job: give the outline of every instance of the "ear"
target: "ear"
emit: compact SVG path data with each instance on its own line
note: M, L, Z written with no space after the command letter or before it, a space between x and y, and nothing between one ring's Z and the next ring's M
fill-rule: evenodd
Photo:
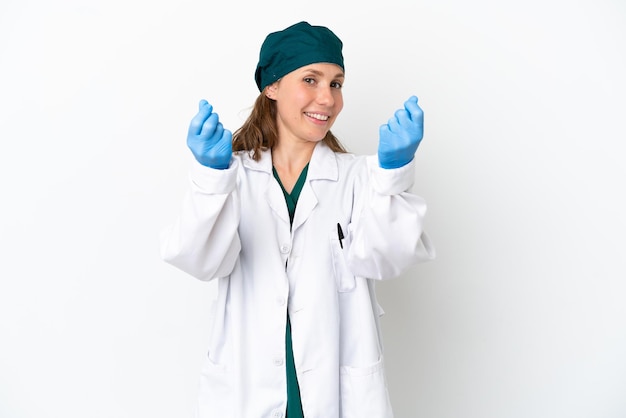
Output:
M277 82L274 82L266 87L264 92L267 98L268 97L270 99L275 100L276 96L277 84Z

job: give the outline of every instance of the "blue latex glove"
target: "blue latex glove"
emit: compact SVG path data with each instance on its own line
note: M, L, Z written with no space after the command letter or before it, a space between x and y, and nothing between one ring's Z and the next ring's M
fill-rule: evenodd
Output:
M213 112L213 107L205 100L199 101L199 111L191 121L188 132L187 140L187 144L197 161L202 165L216 169L224 169L228 168L232 154L232 133L223 127L219 120L218 114Z
M382 168L389 169L402 167L411 161L423 137L423 110L417 105L418 100L416 96L411 96L404 104L404 108L397 110L392 118L390 118L387 124L383 124L379 130L379 142L378 153L379 163Z

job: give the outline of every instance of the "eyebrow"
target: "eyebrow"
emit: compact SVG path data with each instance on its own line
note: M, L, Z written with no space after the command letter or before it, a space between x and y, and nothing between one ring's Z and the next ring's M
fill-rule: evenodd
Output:
M324 73L320 71L312 69L308 69L308 71L314 74L322 76L324 75ZM335 74L334 78L345 78L345 73L342 72Z

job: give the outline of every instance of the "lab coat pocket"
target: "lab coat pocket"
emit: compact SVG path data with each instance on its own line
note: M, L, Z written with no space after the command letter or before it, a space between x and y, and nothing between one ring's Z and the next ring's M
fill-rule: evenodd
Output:
M341 233L343 237L339 237L339 232L337 227L334 227L330 234L330 242L332 258L332 263L337 286L339 292L348 292L354 290L356 283L355 277L349 269L346 261L347 253L350 247L350 239L349 228L346 228L344 236L343 230Z
M360 418L364 417L375 418L392 418L393 414L388 394L387 386L385 377L382 355L379 360L370 366L364 367L359 367L341 366L341 400L342 418Z
M202 368L199 387L197 417L229 416L232 412L232 394L230 378L224 365L213 363L210 352L205 359Z

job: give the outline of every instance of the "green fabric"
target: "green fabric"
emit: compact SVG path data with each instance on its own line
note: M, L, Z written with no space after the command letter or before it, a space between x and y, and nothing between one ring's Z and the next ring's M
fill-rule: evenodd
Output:
M289 214L290 219L290 223L292 223L294 218L297 201L301 192L303 186L305 182L308 170L308 163L303 169L291 192L291 194L286 191L281 182L277 172L273 166L273 173L275 178L278 182L284 194Z
M302 409L299 386L298 384L293 353L291 331L291 322L287 311L286 342L286 362L287 384L287 410L286 417L291 418L304 418ZM308 163L302 171L293 189L290 194L285 190L274 167L273 170L273 175L278 182L284 194L290 218L290 223L293 223L297 201L307 176L308 168Z
M342 41L328 28L321 26L312 26L306 22L302 21L281 31L270 33L265 39L261 47L258 64L255 73L255 80L260 91L269 85L291 72L306 65L323 62L336 64L344 69L342 50Z
M287 383L287 405L286 418L303 418L304 416L301 403L301 398L293 354L291 331L291 325L289 316L287 313L286 342L286 361Z

